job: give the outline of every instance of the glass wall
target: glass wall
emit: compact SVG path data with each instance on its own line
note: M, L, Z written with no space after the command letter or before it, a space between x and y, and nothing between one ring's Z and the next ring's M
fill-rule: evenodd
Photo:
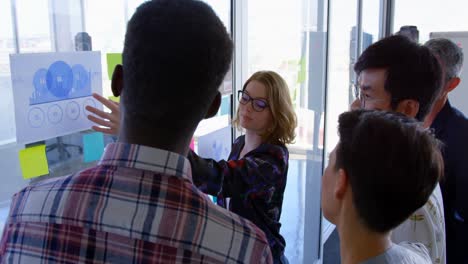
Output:
M325 156L324 163L328 165L328 158L330 153L338 142L337 123L339 114L348 110L350 102L353 100L353 83L356 78L353 71L353 65L356 60L358 52L356 45L357 41L357 20L358 1L353 1L342 0L338 1L330 1L329 34L328 52L326 117L325 121L326 125L325 139ZM336 248L336 244L325 243L336 228L323 217L322 230L322 242L324 245L324 252Z
M0 113L12 113L8 115L0 115L0 121L2 125L0 128L0 145L6 144L8 142L14 141L15 133L13 97L11 89L11 85L9 61L9 54L16 52L17 47L16 38L14 37L13 26L12 8L9 1L0 1L0 9L2 13L0 16L0 23L2 26L0 29L0 94L2 95L0 98Z
M465 53L465 58L467 57L468 43L468 25L466 22L466 10L468 10L468 2L461 0L452 0L442 1L430 0L428 1L417 0L413 1L396 1L395 5L394 24L394 32L398 31L401 27L409 25L416 26L419 33L419 42L422 44L431 38L439 37L449 38L460 46ZM465 103L468 96L468 84L466 80L468 79L468 67L466 59L461 71L461 84L449 94L450 104L455 107L468 117L468 105ZM415 9L417 13L422 15L415 15Z
M230 146L232 139L230 121L235 110L234 92L241 89L243 83L253 73L260 70L274 70L287 81L298 118L296 142L288 146L290 153L289 171L281 221L282 225L281 232L286 240L286 255L290 263L313 263L321 260L323 253L323 244L335 227L321 217L320 202L321 178L324 165L328 160L328 154L334 147L338 140L336 128L338 115L347 110L353 96L353 83L355 79L352 68L359 52L357 46L358 2L362 5L361 27L363 34L361 38L362 49L378 39L380 1L365 0L361 1L289 0L205 0L217 13L233 36L235 43L235 58L232 71L228 73L220 90L223 95L221 110L215 117L200 123L194 138L195 148L206 141L218 144L212 137L222 135L222 144ZM122 52L126 23L142 0L108 0L102 1L80 0L11 0L0 2L0 94L0 168L4 175L0 189L0 229L5 218L10 196L32 180L23 178L18 154L26 145L15 143L16 136L9 56L18 53L27 53L75 51L75 37L81 32L85 32L91 37L92 51L101 51L102 89L104 96L111 96L107 65L107 54ZM83 136L91 132L86 130L38 142L46 145L49 174L53 176L63 175L95 164L83 161ZM422 31L426 26L413 16L395 12L395 26L419 23ZM405 9L410 3L397 1L397 9ZM116 137L104 137L105 143L114 141ZM221 151L218 158L227 158L226 152Z
M311 263L319 259L320 249L320 181L322 173L324 120L324 94L327 35L326 21L327 7L327 1L305 0L286 1L282 0L258 0L254 1L245 1L247 14L246 27L247 32L242 46L246 48L245 52L247 59L242 63L242 67L246 72L243 81L256 71L263 70L271 70L280 74L286 81L289 87L298 120L298 126L296 130L296 142L288 146L291 155L287 183L281 220L282 225L281 232L286 240L286 255L291 263ZM242 88L240 83L237 88Z
M357 77L353 70L354 64L359 56L368 46L377 41L379 37L380 21L380 7L381 1L366 0L360 1L350 1L342 0L340 1L330 1L329 33L328 54L327 85L326 130L325 136L326 140L325 149L325 167L328 162L329 153L333 150L339 140L337 129L339 115L348 110L351 103L355 98L354 87ZM322 242L325 243L336 227L323 218L322 231ZM326 244L324 251L330 250L331 251L338 249L336 244ZM328 250L327 246L333 248ZM360 39L358 33L361 32Z
M52 177L65 175L93 165L97 162L86 160L85 153L85 136L94 132L86 129L75 133L70 133L59 137L43 138L39 141L26 144L19 142L16 137L15 113L12 85L10 56L16 54L36 53L73 52L82 49L85 45L77 46L77 36L85 32L90 37L89 48L101 52L102 93L106 97L111 95L110 83L107 66L107 53L122 53L126 23L133 14L137 6L145 0L112 0L100 1L78 0L12 0L0 2L0 70L0 123L0 168L3 173L0 189L0 234L3 227L3 222L6 218L10 197L29 183ZM221 128L219 120L224 120L223 127L229 127L232 87L232 72L230 72L220 89L223 93L223 105L217 116L209 120L202 122L197 130L195 143L199 136L204 136L217 129ZM45 147L44 155L48 166L47 171L42 177L29 179L21 168L19 153L26 149L30 150L37 145ZM231 30L231 0L207 0L223 21L230 32ZM103 136L103 144L115 141L116 137L110 136ZM76 108L64 113L66 115L76 113L85 110ZM231 142L231 132L229 128L227 140L229 147ZM39 115L32 115L38 119L31 122L37 122L41 120ZM26 167L35 166L30 162ZM48 111L46 118L50 118Z
M468 31L468 25L466 22L466 11L468 8L468 2L463 0L448 0L444 1L432 0L415 0L411 1L395 0L395 6L393 27L395 32L399 30L401 26L410 25L418 26L419 34L419 40L422 44L428 40L430 32L464 31Z

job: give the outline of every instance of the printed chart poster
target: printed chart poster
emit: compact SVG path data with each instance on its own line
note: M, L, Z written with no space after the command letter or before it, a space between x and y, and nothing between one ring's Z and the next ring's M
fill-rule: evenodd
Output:
M90 52L48 53L20 54L10 55L12 85L15 107L16 135L18 143L30 143L89 129L92 124L87 118L88 112L84 107L89 105L103 109L91 96L93 92L102 94L102 76L100 52Z

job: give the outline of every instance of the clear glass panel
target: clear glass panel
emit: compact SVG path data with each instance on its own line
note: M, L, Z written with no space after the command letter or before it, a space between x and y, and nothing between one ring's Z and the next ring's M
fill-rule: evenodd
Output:
M320 181L322 173L323 151L323 113L324 101L326 45L326 13L327 1L307 0L299 0L287 1L256 0L247 2L247 32L246 36L247 60L241 67L247 67L245 79L255 72L261 70L271 70L277 72L286 80L293 98L293 103L298 119L298 126L296 130L296 143L287 146L290 153L288 179L284 197L281 219L282 226L281 233L286 240L286 250L285 254L290 263L312 263L319 258L320 244Z
M231 110L232 100L237 98L232 96L232 71L230 70L226 75L224 80L219 89L222 95L222 99L221 106L217 114L213 117L202 121L195 132L194 139L194 147L202 157L207 155L218 160L223 159L227 159L232 142L231 117ZM231 0L225 0L221 1L217 0L202 0L206 3L211 6L224 24L229 33L231 31ZM203 150L211 149L214 151L201 151Z
M410 25L418 26L419 34L419 42L422 43L426 42L429 38L430 32L464 31L468 31L468 25L466 22L466 11L468 8L468 2L463 0L448 0L444 1L434 0L414 0L410 1L395 1L394 22L394 30L395 32L399 30L401 26Z
M380 5L381 1L369 0L363 0L362 3L363 7L362 16L362 30L363 34L362 41L362 50L364 50L370 45L378 40L379 36L379 30L380 22L379 24L380 14Z
M126 25L125 16L126 7L123 0L109 0L101 1L85 0L85 24L86 32L90 35L92 42L92 49L101 51L101 61L104 66L106 63L106 53L121 53L123 49L123 45ZM107 67L103 67L102 80L104 96L111 96L110 81L108 77Z
M337 131L337 126L338 116L349 109L349 103L353 100L352 85L354 78L353 64L356 58L356 37L355 30L357 23L357 1L339 0L337 1L330 1L329 35L328 50L327 88L326 129L325 163L328 164L329 153L333 150L339 139ZM334 226L328 222L325 218L323 218L322 231L323 236L322 243L326 242L328 238L334 230ZM328 250L328 246L332 247L335 245L325 243L324 247L324 251ZM365 27L364 30L370 30ZM325 258L324 261L330 261Z
M466 10L468 10L468 1L460 0L448 0L444 1L430 0L426 1L420 0L415 0L411 1L396 1L394 16L394 31L399 31L402 26L416 26L419 33L419 42L422 44L429 40L431 32L437 37L444 37L452 40L462 47L466 59L468 47L468 28ZM461 77L462 81L458 87L449 94L449 98L451 105L455 107L466 115L468 115L468 105L465 103L468 96L468 65L465 58L465 63L462 68ZM416 11L418 15L415 15L415 9Z
M51 29L49 7L49 0L17 0L16 4L18 27L20 50L21 53L36 52L46 52L51 51L53 46L51 36Z
M348 110L353 96L351 92L351 83L353 79L353 65L355 61L355 35L353 36L353 27L356 27L357 19L357 1L350 1L342 0L340 1L332 1L330 5L330 27L328 53L327 100L326 141L326 149L327 155L332 150L339 140L336 128L339 114Z
M9 1L0 1L0 69L0 123L0 168L4 175L0 189L0 234L8 212L9 200L13 194L32 181L37 181L49 177L65 175L93 165L95 162L83 162L83 132L75 133L38 142L46 145L46 154L49 170L49 175L29 180L23 178L18 156L20 151L24 149L25 144L15 144L15 116L12 91L9 56L15 53L15 41L19 42L19 53L67 51L74 51L90 47L94 51L101 51L102 80L103 96L111 96L110 83L107 72L106 53L121 53L123 49L123 43L127 20L132 16L137 6L145 0L106 0L100 1L82 0L16 0L16 8L12 8ZM222 106L217 116L200 125L201 130L211 129L216 126L219 120L225 120L225 125L229 126L229 120L231 101L232 74L230 71L220 89L223 93ZM230 31L230 13L231 0L223 1L207 1L219 15ZM85 31L91 38L90 45L75 46L76 35ZM18 38L14 37L14 24L11 20L16 9ZM105 144L115 140L115 137L105 136L104 140ZM229 135L227 144L231 145L231 140Z
M15 40L13 34L13 27L10 1L0 1L0 25L2 25L0 28L0 94L2 95L0 98L0 123L2 124L0 127L0 144L14 140L15 136L15 124L13 112L14 107L13 102L13 96L11 90L11 83L9 59L9 54L15 52Z

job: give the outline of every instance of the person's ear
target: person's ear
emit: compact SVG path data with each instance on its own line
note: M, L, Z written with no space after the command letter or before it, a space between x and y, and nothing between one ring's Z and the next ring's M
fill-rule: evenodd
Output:
M212 117L216 115L220 107L221 103L221 95L219 91L218 91L209 108L204 118L207 119Z
M344 198L349 185L348 176L345 170L343 169L339 169L338 172L338 178L335 183L334 194L335 198L339 200L343 200Z
M419 111L419 102L415 100L411 99L406 99L401 101L400 101L398 105L397 104L396 112L398 112L410 117L415 118L417 114Z
M355 110L360 109L361 105L361 101L360 100L356 98L351 104L349 108L350 112L351 111Z
M123 69L122 65L119 64L115 66L113 74L112 73L111 87L113 95L116 97L120 96L123 89Z
M445 88L445 91L448 93L452 91L460 84L461 80L459 77L453 77L455 78L451 78L447 84Z

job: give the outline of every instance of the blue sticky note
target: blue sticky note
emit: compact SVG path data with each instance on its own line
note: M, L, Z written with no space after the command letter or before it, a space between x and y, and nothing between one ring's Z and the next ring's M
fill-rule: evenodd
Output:
M95 133L91 133L83 135L83 150L84 162L89 162L96 161L100 159L103 153L104 149L104 138L103 133L99 132L93 132Z

